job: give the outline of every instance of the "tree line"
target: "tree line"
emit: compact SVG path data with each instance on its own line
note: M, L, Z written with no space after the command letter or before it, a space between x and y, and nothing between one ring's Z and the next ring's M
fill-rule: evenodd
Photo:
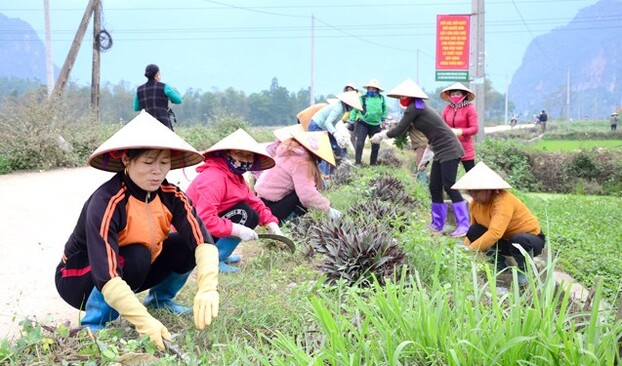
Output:
M222 91L206 91L191 88L182 93L183 101L182 105L172 105L178 124L185 125L203 124L207 125L216 120L221 116L234 116L242 118L251 125L260 126L276 126L296 124L296 114L309 105L310 89L301 89L296 92L291 92L279 84L278 79L274 76L268 89L248 94L230 87ZM127 82L122 81L116 84L106 83L100 87L100 119L102 123L122 123L131 120L136 114L132 108L136 89ZM37 80L0 77L0 107L4 98L19 98L29 92L47 93L46 87ZM505 95L496 92L489 82L485 82L486 120L503 120L505 104ZM70 81L65 88L64 95L78 111L88 111L90 107L90 86L82 86ZM439 87L433 91L426 91L430 98L427 102L431 107L440 112L446 103L438 95L444 87ZM397 100L387 97L387 105L390 112L399 113ZM335 95L320 95L315 97L316 102L322 102ZM340 91L340 86L336 86L336 93Z

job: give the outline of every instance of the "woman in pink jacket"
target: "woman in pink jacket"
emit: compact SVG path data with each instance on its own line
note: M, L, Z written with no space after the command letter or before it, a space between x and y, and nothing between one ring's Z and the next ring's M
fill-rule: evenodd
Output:
M231 255L241 241L256 240L258 236L254 229L257 225L266 226L271 233L282 235L278 224L278 220L265 205L250 189L242 175L247 172L268 169L274 166L274 161L256 141L241 128L234 132L215 144L203 153L205 159L203 164L197 167L198 176L191 182L186 193L194 205L200 218L214 238L219 254L219 272L239 272L237 268L228 265L241 261L240 255Z
M334 166L335 161L327 131L305 132L297 125L277 130L274 132L278 140L275 155L276 166L262 173L255 184L256 193L272 211L281 223L289 219L306 214L308 209L314 209L324 211L332 218L339 218L342 214L330 206L330 202L318 191L318 187L322 187L322 179L315 159L320 159Z
M441 117L452 130L458 138L465 152L461 160L466 173L474 167L475 153L473 137L478 131L478 117L476 107L471 103L475 98L475 94L459 82L457 82L444 89L439 96L449 104L441 112Z

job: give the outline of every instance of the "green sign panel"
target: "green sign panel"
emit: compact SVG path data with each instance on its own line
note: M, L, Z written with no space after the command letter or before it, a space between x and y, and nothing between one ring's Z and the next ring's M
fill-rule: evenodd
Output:
M436 81L469 81L469 72L466 70L443 70L441 71L436 71L435 77Z

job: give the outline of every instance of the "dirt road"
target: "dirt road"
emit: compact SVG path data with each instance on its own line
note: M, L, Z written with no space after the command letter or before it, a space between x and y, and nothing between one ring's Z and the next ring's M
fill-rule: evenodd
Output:
M113 175L90 167L81 168L0 175L0 186L1 198L0 223L5 228L0 235L0 300L0 339L14 336L19 329L18 323L27 317L46 324L57 324L67 320L74 324L78 323L80 312L64 302L57 293L54 282L54 271L61 257L64 244L72 231L84 202L94 190ZM167 178L185 189L188 183L194 176L194 167L170 172Z

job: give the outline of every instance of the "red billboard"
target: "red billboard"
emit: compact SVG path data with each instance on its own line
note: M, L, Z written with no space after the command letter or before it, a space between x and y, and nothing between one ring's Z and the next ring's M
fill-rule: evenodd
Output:
M469 70L470 15L437 15L436 63L436 70L450 70L454 71L465 70Z

